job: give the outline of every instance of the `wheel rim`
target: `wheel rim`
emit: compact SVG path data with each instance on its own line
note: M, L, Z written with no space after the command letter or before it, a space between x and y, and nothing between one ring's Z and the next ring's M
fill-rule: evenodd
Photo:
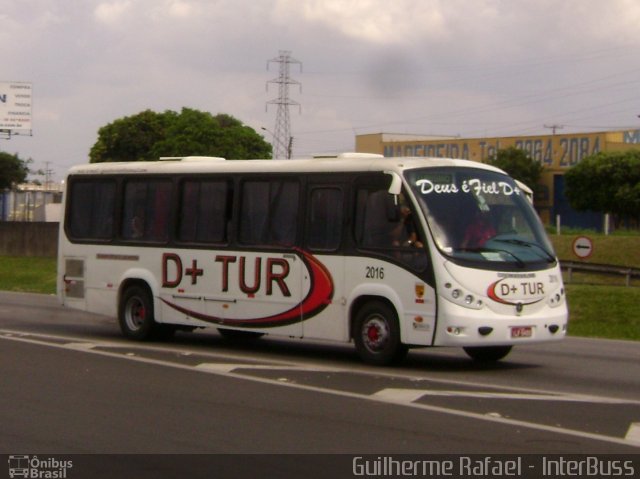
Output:
M128 328L133 331L138 330L141 328L145 321L146 315L146 310L144 304L139 298L135 297L134 298L130 298L127 304L125 316L126 323Z
M387 323L382 317L373 317L364 322L362 330L362 335L363 343L367 349L373 352L378 352L384 349L388 342L390 337L390 331Z

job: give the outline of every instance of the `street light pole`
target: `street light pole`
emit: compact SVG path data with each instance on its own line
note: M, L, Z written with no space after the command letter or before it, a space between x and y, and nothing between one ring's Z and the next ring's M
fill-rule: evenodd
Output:
M286 159L291 159L292 153L293 137L289 135L287 145L278 137L275 134L265 127L261 127L261 131L262 130L270 134L273 138L272 143L276 143L285 150L287 154Z

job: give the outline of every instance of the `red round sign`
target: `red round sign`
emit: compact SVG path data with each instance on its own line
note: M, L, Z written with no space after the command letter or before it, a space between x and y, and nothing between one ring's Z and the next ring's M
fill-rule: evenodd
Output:
M585 259L591 256L593 252L593 243L591 239L585 236L578 236L573 242L572 248L575 255L582 259Z

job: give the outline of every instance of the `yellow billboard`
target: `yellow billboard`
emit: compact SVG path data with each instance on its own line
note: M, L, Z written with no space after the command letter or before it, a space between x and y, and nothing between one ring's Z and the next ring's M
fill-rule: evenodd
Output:
M551 169L563 169L568 168L576 164L586 157L604 150L607 133L585 133L585 134L518 137L488 138L476 139L452 139L397 141L380 141L377 150L367 152L378 153L388 157L401 156L444 157L465 159L482 162L495 155L498 150L513 147L526 151L531 158ZM362 151L358 146L356 141L356 151Z

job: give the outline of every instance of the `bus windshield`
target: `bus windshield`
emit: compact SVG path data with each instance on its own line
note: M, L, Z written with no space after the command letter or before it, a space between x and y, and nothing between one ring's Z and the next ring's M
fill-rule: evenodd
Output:
M443 168L412 169L404 173L427 220L436 244L440 251L453 261L490 269L535 268L556 263L555 255L540 221L525 195L512 178L497 172L471 168Z

